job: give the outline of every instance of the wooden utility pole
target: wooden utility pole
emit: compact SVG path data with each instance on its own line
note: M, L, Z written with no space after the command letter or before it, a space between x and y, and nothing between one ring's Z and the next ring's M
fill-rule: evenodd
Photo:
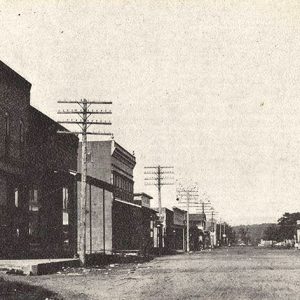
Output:
M206 215L205 212L206 209L211 207L211 202L206 197L207 202L204 201L198 197L198 191L197 193L193 193L191 198L189 201L189 212L192 210L196 213L202 212L202 214ZM187 204L186 202L181 200L178 204L179 204L180 208L186 209L185 208L186 204ZM205 221L203 223L203 230L205 230L206 226ZM179 198L178 199L179 201Z
M153 185L157 187L158 191L158 202L159 216L160 222L162 219L162 209L161 190L162 186L167 185L174 185L174 181L173 183L174 178L164 176L165 174L169 174L174 175L174 167L172 166L163 166L160 165L156 166L148 166L144 167L145 171L145 173L144 171L145 177L146 185ZM156 175L152 178L151 175ZM172 180L172 182L168 181L165 180Z
M220 230L219 235L220 243L222 243L222 227L221 218L220 220L220 225L219 223L220 227Z
M186 246L187 252L190 252L190 226L189 222L190 216L189 217L190 211L190 203L192 199L194 203L196 201L199 195L198 194L198 189L197 185L190 187L183 187L180 185L177 189L177 200L179 201L179 205L180 204L186 205L187 213L187 218L186 222L187 230L187 248Z
M187 250L188 254L190 251L190 236L189 232L190 232L189 216L190 212L189 214L189 207L190 203L189 205L190 199L190 191L186 191L187 199Z
M86 216L88 212L87 208L87 135L106 135L112 136L112 133L102 132L88 132L88 128L92 125L111 125L111 121L101 121L90 119L89 118L94 115L103 115L112 114L111 110L89 110L89 107L94 104L103 105L109 105L113 102L101 101L88 101L87 99L83 99L79 101L58 101L58 103L67 104L78 104L81 109L77 109L67 110L58 111L58 114L74 114L79 116L81 120L70 120L60 121L57 123L64 124L75 124L79 126L81 130L79 131L59 131L59 133L68 134L80 134L82 137L81 178L80 209L79 216L80 214L79 225L79 257L82 265L86 265Z
M224 222L224 235L223 233L224 239L224 245L226 245L226 222Z

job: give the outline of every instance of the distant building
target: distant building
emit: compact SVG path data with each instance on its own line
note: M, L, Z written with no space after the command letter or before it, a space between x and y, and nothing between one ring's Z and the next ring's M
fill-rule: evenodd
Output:
M205 213L200 213L196 214L189 214L189 221L190 227L197 227L199 230L204 231L206 228L206 217Z
M149 252L153 253L154 245L158 243L158 239L159 239L157 227L158 221L158 212L155 210L150 208L150 200L153 198L145 193L134 193L134 203L141 206L142 213L141 217L141 221L142 225L140 232L141 246L144 252Z
M174 239L175 241L174 221L174 212L171 210L167 208L163 207L162 210L162 223L163 229L162 238L162 242L163 252L165 253L169 253L174 251L175 250Z
M205 237L206 221L206 217L205 213L199 213L197 214L189 214L190 235L190 249L194 251L197 251L205 247L205 242L206 244Z
M114 198L117 199L129 202L133 202L133 192L134 186L133 175L133 171L136 164L136 160L134 155L130 153L112 139L108 141L94 141L88 142L87 148L88 156L88 175L90 176L111 184L114 186ZM81 146L79 148L78 162L81 162ZM81 172L81 163L79 163L78 168L79 172Z
M145 193L135 193L134 196L134 203L140 205L144 207L150 208L150 200L154 198L153 197L148 195Z
M180 209L176 207L173 207L173 213L174 219L173 223L174 241L174 249L179 250L186 250L186 218L187 212L184 210Z

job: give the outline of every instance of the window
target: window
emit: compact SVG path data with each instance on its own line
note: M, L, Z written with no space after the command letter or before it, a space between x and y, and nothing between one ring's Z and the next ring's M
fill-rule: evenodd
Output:
M69 225L69 215L68 211L69 205L69 193L68 188L64 187L63 190L63 225Z
M63 210L67 210L69 205L69 193L68 188L64 187L63 190Z
M9 137L10 135L10 120L9 115L7 112L5 115L5 129L6 137Z
M36 188L29 190L29 210L32 211L39 211L38 200L38 190Z
M18 208L19 206L19 193L18 188L15 188L14 191L14 197L15 207Z
M38 190L37 188L33 188L29 190L29 231L30 241L33 242L38 242L39 240L40 218L39 220L39 207Z
M25 136L24 125L22 121L20 121L19 128L19 140L20 154L22 155L23 153L25 140Z
M7 156L9 151L10 135L10 120L9 115L7 112L5 115L5 155Z

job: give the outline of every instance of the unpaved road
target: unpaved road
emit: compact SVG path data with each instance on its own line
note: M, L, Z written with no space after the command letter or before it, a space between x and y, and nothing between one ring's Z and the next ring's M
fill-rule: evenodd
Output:
M300 251L294 250L284 250L244 248L232 248L228 249L220 249L208 252L159 257L152 261L141 265L133 265L115 266L108 269L76 270L69 270L60 274L32 277L9 276L5 275L5 279L18 280L45 287L59 293L66 299L206 299L300 299Z

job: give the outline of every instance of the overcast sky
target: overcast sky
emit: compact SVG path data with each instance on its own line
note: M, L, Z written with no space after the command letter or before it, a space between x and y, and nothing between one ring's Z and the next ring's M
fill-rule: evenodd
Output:
M57 121L58 100L83 98L113 101L113 131L116 141L130 151L135 151L137 162L135 173L135 191L144 191L154 196L153 206L157 198L155 188L143 187L143 166L151 164L174 165L176 176L198 182L201 193L206 192L223 219L233 224L246 224L276 221L285 212L300 211L300 17L300 1L174 1L21 1L0 1L0 59L32 83L31 103ZM174 187L164 187L163 206L176 206Z

